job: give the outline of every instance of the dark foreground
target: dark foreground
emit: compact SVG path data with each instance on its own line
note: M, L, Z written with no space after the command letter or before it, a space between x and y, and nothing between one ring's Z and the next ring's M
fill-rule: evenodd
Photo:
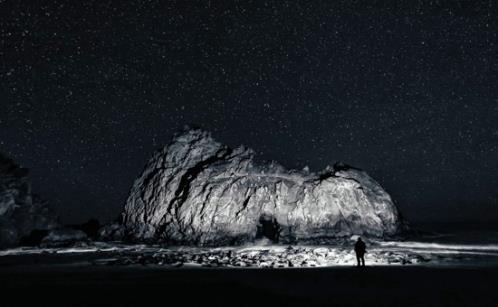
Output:
M35 304L39 306L204 306L297 306L345 305L376 306L494 306L498 303L498 267L439 268L414 266L367 267L362 269L352 267L308 269L170 269L147 267L123 267L30 265L24 266L0 266L0 288L3 306L25 306Z

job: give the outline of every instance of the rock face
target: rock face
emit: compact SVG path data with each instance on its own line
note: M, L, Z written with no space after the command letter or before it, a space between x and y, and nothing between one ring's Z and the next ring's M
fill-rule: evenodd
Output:
M354 234L381 237L398 235L405 227L397 208L390 197L378 183L361 170L340 164L327 168L319 174L311 173L306 169L302 171L288 170L274 162L259 165L253 161L253 151L242 146L232 149L214 140L209 133L199 130L191 130L175 137L172 142L154 155L147 164L142 174L133 184L122 215L122 223L129 238L140 241L166 242L172 244L221 245L237 244L263 237L276 241L291 243L349 236Z
M28 235L34 230L46 230L58 226L57 218L51 210L46 202L42 200L31 192L31 185L28 176L28 170L18 166L10 159L0 153L0 246L16 245L22 237Z

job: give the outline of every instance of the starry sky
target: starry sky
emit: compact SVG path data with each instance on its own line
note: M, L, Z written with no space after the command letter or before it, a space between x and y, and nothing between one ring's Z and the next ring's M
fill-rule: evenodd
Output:
M168 143L173 135L187 124L210 130L216 139L232 146L243 144L253 148L261 159L276 160L290 168L308 167L316 172L338 160L365 169L396 199L403 214L411 221L498 221L498 4L491 1L252 1L10 1L0 0L0 150L31 170L33 189L51 201L64 222L81 222L93 216L107 223L119 214L133 180L139 175L154 150Z

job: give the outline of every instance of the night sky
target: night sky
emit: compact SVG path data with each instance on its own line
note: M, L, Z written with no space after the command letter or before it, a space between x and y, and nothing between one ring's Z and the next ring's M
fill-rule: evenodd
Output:
M276 160L285 166L300 169L307 165L316 172L338 160L365 169L397 200L404 215L412 221L498 220L498 5L492 1L406 1L407 6L396 6L379 1L315 1L31 1L0 1L0 150L31 170L34 190L50 200L65 222L81 222L93 216L107 222L119 214L133 180L139 175L154 150L168 143L173 135L187 124L210 130L215 138L232 146L245 144L260 153L260 159Z

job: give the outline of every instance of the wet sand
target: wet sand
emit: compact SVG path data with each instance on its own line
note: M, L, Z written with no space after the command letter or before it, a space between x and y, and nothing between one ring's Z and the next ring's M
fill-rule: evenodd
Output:
M36 257L24 257L24 262L14 258L4 258L0 263L0 286L3 306L100 306L281 306L492 306L498 304L498 266L450 267L399 266L357 268L350 267L294 269L168 268L140 266L98 266L74 264L75 257L70 265L59 265L37 262Z

